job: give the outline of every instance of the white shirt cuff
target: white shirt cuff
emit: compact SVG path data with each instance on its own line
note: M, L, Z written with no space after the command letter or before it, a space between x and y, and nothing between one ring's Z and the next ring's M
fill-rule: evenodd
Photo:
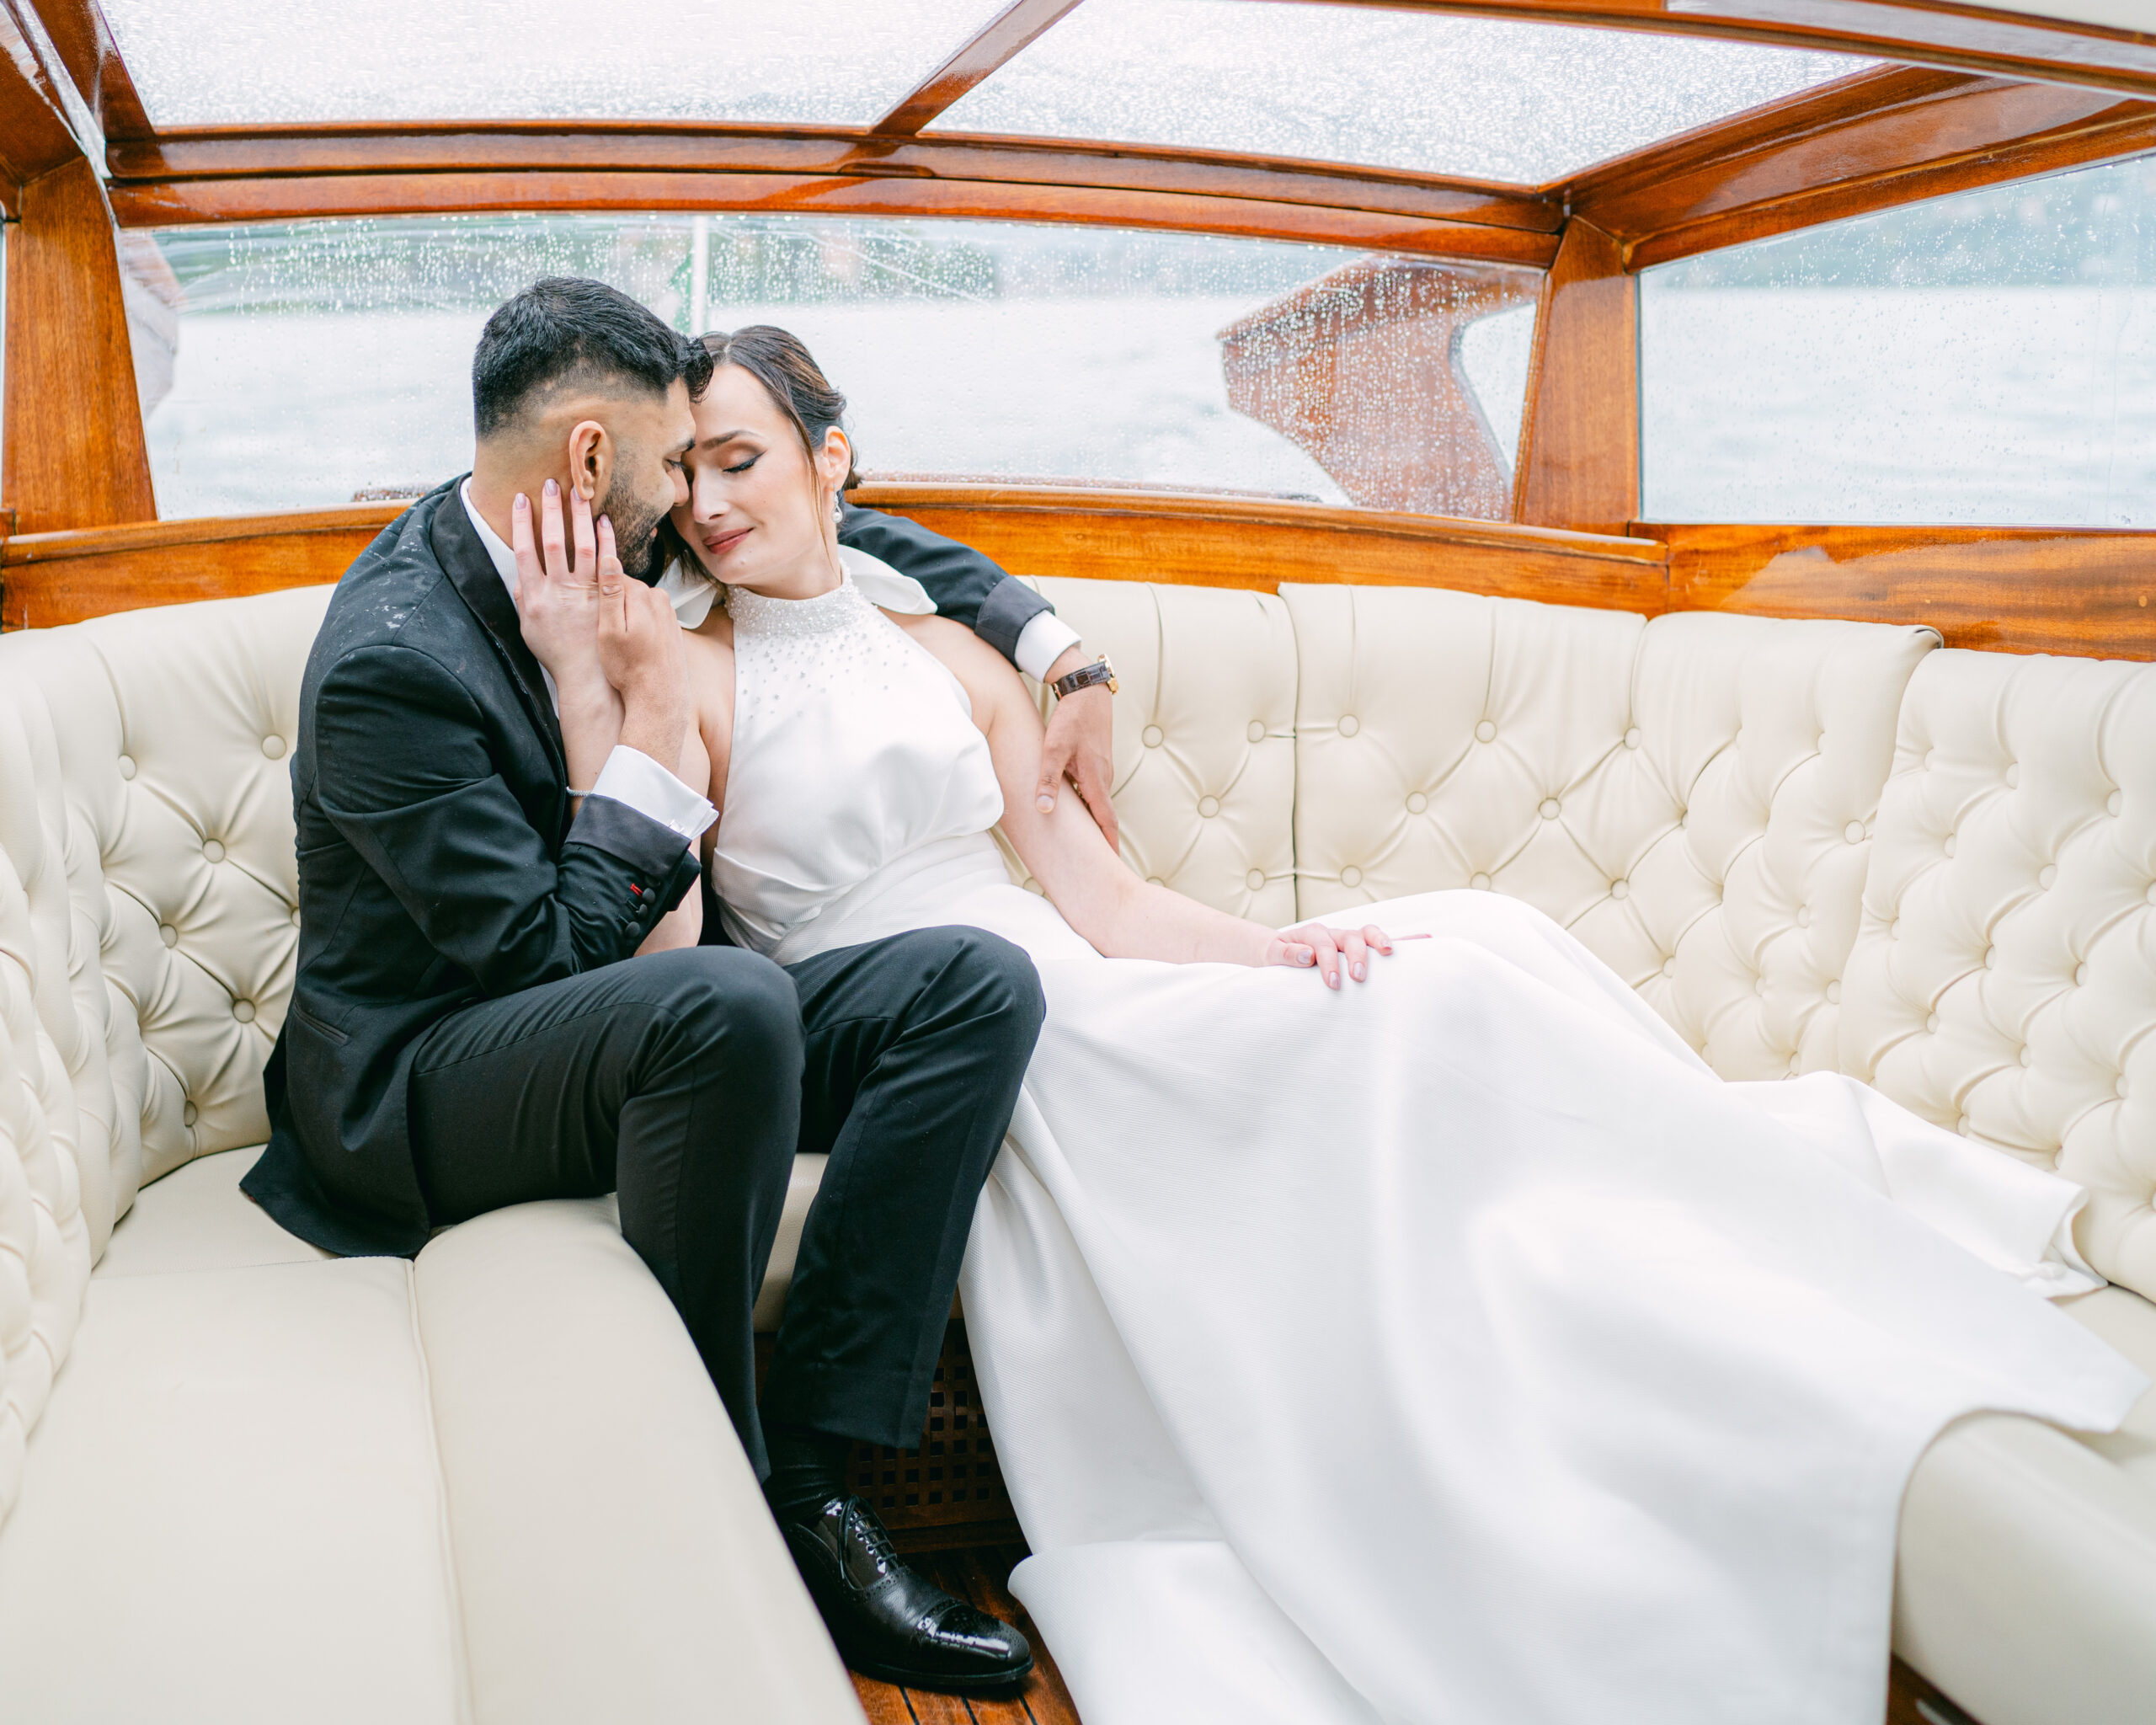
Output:
M1014 660L1020 670L1038 681L1045 681L1048 671L1065 652L1080 644L1081 636L1053 611L1038 612L1022 628L1015 644Z
M646 754L627 745L616 745L588 794L609 797L664 825L693 844L718 817L714 806Z

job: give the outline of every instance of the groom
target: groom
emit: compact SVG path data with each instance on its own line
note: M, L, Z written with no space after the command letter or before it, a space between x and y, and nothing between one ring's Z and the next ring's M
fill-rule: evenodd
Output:
M1025 1637L904 1567L871 1510L846 1491L844 1462L853 1440L901 1447L916 1441L975 1199L1006 1127L1043 1013L1038 980L1022 953L978 930L926 929L787 967L725 945L631 956L699 878L697 841L715 812L676 772L691 718L677 628L651 568L659 523L686 493L680 467L710 360L635 302L595 281L542 280L494 314L474 355L475 469L421 499L362 553L337 588L307 665L293 762L302 929L294 998L264 1076L273 1137L243 1187L291 1232L336 1253L416 1255L434 1228L519 1201L617 1191L622 1228L681 1314L841 1653L857 1668L905 1685L966 1690L1014 1685L1032 1666ZM520 620L515 541L549 521L549 494L611 526L623 572L599 609L597 652L579 660ZM830 1153L758 1413L750 1321L798 1145ZM954 547L922 535L914 571L940 603L1021 633L1034 612L969 568L937 569ZM892 528L883 553L905 557L906 532Z

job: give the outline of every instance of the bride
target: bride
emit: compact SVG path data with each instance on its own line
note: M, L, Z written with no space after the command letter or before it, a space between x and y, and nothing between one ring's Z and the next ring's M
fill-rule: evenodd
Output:
M663 583L680 617L698 716L690 764L721 811L705 857L730 937L782 962L929 925L975 924L1021 944L1038 964L1049 1011L1006 1148L979 1204L961 1284L970 1338L1005 1475L1033 1554L1011 1577L1091 1725L1141 1721L1876 1724L1883 1710L1897 1508L1918 1455L1950 1420L1989 1407L2106 1430L2146 1386L2125 1362L2039 1296L2095 1286L2067 1233L2079 1188L1936 1130L1848 1079L1726 1084L1580 943L1533 909L1490 893L1441 892L1390 902L1364 929L1266 929L1143 882L1120 862L1075 797L1038 798L1042 722L1016 672L900 575L835 542L833 504L851 467L840 398L792 336L765 326L705 339L719 364L697 409L690 503L673 517L686 553ZM1012 885L991 830L999 828L1045 896ZM654 938L695 939L693 900Z

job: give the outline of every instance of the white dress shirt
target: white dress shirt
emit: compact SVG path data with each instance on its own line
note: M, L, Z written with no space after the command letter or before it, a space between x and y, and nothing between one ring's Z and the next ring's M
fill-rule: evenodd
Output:
M612 798L662 824L692 843L717 820L716 808L651 756L634 748L616 744L587 794ZM459 491L467 514L514 601L519 587L514 549L494 532L472 503L467 479ZM542 665L547 697L559 716L558 692L553 677Z

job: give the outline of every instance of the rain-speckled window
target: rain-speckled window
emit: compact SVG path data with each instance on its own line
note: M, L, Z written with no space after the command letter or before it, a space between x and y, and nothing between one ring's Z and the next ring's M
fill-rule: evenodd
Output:
M1870 67L1871 61L1783 48L1386 8L1239 0L1088 0L942 115L931 131L1065 136L1319 159L1506 182L1541 184L1647 144Z
M1004 0L871 0L843 8L803 0L103 0L103 12L154 126L306 121L556 118L790 121L871 124L1001 8Z
M865 473L1159 486L1490 519L1508 516L1539 273L1216 236L982 222L670 215L637 217L551 215L371 220L157 230L131 236L133 327L159 513L169 517L325 505L424 488L469 465L469 358L484 318L503 298L547 273L589 274L622 286L686 331L776 322L800 334L851 402L850 418Z
M2156 525L2156 158L2147 157L1946 198L1717 252L1643 272L1641 286L1643 515L1657 521L2030 525L2146 528Z

